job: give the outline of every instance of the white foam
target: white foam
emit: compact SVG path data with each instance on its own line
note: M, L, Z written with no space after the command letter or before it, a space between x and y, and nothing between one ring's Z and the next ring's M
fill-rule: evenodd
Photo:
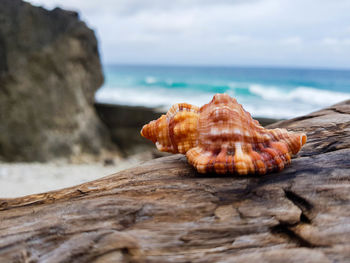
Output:
M228 86L232 91L236 88L241 86L243 84L236 82L230 82L229 81Z
M255 117L282 118L290 118L307 114L311 112L341 101L350 98L350 93L335 92L306 87L299 87L295 89L287 91L279 90L277 87L254 84L249 86L249 91L257 96L248 96L240 95L235 96L238 102L249 112ZM186 102L194 105L201 106L209 102L214 94L209 92L197 91L189 89L176 89L176 90L158 87L134 87L132 88L128 87L104 87L97 92L95 98L97 102L104 103L138 106L155 107L157 108L162 107L165 112L170 108L170 106L176 103ZM228 91L229 96L233 96L232 91Z
M153 84L157 83L158 80L156 80L158 79L152 76L147 76L145 79L145 83L149 84Z
M195 105L200 106L210 101L212 97L212 93L203 93L197 94L196 92L188 90L171 90L164 88L154 88L150 89L138 88L140 89L127 87L126 88L118 87L113 88L105 87L98 90L95 95L95 99L97 102L115 104L138 106L157 107L169 107L176 103L186 102Z
M327 106L341 101L346 99L350 99L350 93L337 92L333 91L324 90L316 89L311 87L307 87L301 86L296 88L289 91L284 91L275 87L259 85L260 84L253 84L248 88L251 93L259 96L266 100L281 101L299 101L315 105L323 106Z

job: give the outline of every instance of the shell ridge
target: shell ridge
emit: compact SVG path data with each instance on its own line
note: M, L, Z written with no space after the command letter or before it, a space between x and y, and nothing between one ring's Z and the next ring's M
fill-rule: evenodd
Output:
M168 127L169 127L168 129L168 133L170 140L172 146L175 152L178 152L178 148L175 140L174 132L174 128L175 124L173 118L169 119L171 120L167 119Z

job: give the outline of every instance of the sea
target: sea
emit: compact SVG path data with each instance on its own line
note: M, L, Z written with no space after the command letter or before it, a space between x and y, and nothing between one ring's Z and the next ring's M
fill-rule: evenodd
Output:
M183 102L201 106L209 102L215 93L226 93L235 98L248 111L255 117L275 118L282 119L297 117L320 109L350 98L350 70L316 69L239 67L169 66L104 65L105 83L96 93L95 100L101 103L153 107L159 108L165 111L173 104Z

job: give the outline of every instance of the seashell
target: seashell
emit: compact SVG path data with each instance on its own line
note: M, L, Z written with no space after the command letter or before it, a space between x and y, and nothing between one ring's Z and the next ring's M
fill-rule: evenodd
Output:
M216 94L211 101L200 108L189 104L183 103L173 105L166 115L162 115L158 120L152 121L141 129L142 136L154 142L160 151L186 154L189 163L194 166L199 173L215 172L219 174L234 173L242 175L251 174L264 174L274 171L280 171L291 162L291 156L297 154L308 139L304 133L289 132L285 129L266 129L250 116L235 99L226 94Z

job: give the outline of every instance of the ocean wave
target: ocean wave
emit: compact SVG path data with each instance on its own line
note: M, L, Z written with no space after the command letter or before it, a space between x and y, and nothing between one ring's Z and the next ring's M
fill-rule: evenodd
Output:
M279 118L288 118L309 113L350 98L350 80L348 72L282 69L228 68L222 68L138 67L107 67L105 85L96 94L96 101L105 103L169 108L173 103L186 102L199 106L209 102L215 93L226 93L236 98L253 116Z
M135 83L136 85L157 87L176 88L181 88L186 87L190 84L186 82L176 81L174 81L170 79L160 79L152 76L148 76L146 77L140 81Z
M183 89L181 92L164 88L154 89L147 89L113 88L102 88L96 93L95 98L96 101L102 103L127 105L134 106L142 106L156 108L162 108L163 111L167 111L172 104L186 102L194 105L201 106L207 103L211 100L214 93L208 92L199 92L187 89ZM260 98L243 96L243 97L236 96L238 102L242 104L246 110L256 117L285 118L289 118L305 114L318 109L317 107L302 103L288 103L277 101L273 103L267 102ZM227 92L230 96L234 96L234 91L229 91Z
M171 78L165 78L150 76L151 75L139 79L135 78L132 83L133 88L138 87L166 88L169 89L183 89L185 88L200 92L224 93L234 89L233 86L233 82L228 83L228 84L224 81L206 81L197 79L195 80L191 79L187 80L177 79L175 80ZM239 84L237 84L237 89L240 89ZM249 91L245 88L243 89L249 93Z
M257 84L253 84L249 86L249 91L253 94L258 96L266 100L273 101L300 101L302 102L320 106L325 106L333 104L341 101L350 98L350 93L347 93L332 91L317 89L310 87L306 87L302 86L289 90L278 89L277 87L265 86Z
M202 105L204 101L206 103L211 99L212 95L211 93L199 93L184 89L180 92L163 88L153 89L141 89L120 88L114 87L116 88L103 88L98 90L95 95L95 100L102 103L117 104L137 106L158 107L168 107L176 103L182 102L186 102L191 103L195 105Z
M289 90L266 85L252 84L245 83L233 85L228 89L224 91L218 90L212 91L189 88L180 88L174 89L162 86L156 86L148 87L143 85L139 86L112 87L110 86L101 88L96 94L95 98L97 102L115 104L138 106L143 106L157 108L161 107L166 110L175 103L186 102L194 105L201 106L209 102L214 94L218 92L225 92L236 98L238 102L242 104L246 110L256 117L285 118L290 118L303 115L341 101L350 97L349 93L336 92L317 89L309 87L299 87ZM225 85L220 88L224 89Z

